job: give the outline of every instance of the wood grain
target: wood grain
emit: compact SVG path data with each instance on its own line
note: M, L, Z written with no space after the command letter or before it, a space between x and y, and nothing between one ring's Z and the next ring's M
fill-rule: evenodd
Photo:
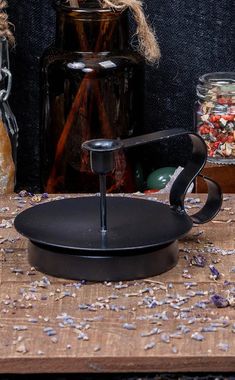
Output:
M32 202L31 198L20 199L16 195L0 198L0 369L0 373L76 373L125 372L188 372L235 371L235 342L234 335L235 311L233 306L219 309L211 302L211 296L216 293L227 297L235 292L234 256L235 252L235 220L234 215L235 195L230 196L223 204L224 209L216 218L217 223L211 222L203 226L194 227L187 237L180 243L180 257L179 264L169 272L153 278L139 281L103 284L95 283L83 284L47 276L43 283L44 274L32 270L27 261L27 241L16 232L13 227L5 228L6 221L11 222L15 215L24 208L29 207ZM192 258L200 254L206 258L206 264L203 268L192 265ZM210 277L209 264L213 264L221 272L221 277L216 281ZM203 332L199 330L216 322L220 326L213 332ZM204 337L203 341L194 340L191 335L198 331ZM189 211L195 212L198 204L188 203ZM182 325L191 330L185 333ZM153 336L141 336L155 332ZM146 349L151 343L153 348ZM156 334L157 328L162 331ZM169 343L164 342L169 339Z
M235 175L235 165L221 165L209 163L208 162L202 172L203 175L213 179L214 180L221 186L223 192L226 193L235 193L235 183L234 179ZM198 176L196 179L196 183L195 190L198 193L206 193L207 191L207 187L206 183L202 180L202 178Z

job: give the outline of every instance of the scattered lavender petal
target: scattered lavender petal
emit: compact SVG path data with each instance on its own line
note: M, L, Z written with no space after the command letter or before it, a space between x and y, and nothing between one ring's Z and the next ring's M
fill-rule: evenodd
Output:
M28 330L28 327L26 326L20 325L16 325L12 327L14 328L13 329L17 331L23 331Z
M198 283L196 282L185 282L184 284L186 288L187 289L191 289L189 288L194 287L198 285Z
M36 318L30 318L29 317L28 322L33 323L38 323L38 319Z
M213 278L216 280L220 278L220 272L214 267L216 266L210 265L209 264L209 268L211 272Z
M177 352L178 354L178 350L176 346L172 346L172 352L176 354Z
M156 344L155 342L151 342L149 343L144 346L144 350L148 350L153 348L157 345Z
M80 310L84 310L88 309L90 305L86 304L82 304L78 305L78 306Z
M181 324L177 326L177 330L178 330L184 334L186 334L190 332L191 330L191 329L183 324Z
M81 331L77 337L78 340L88 341L89 339L89 337L84 333L82 332Z
M192 260L191 263L193 265L200 267L205 267L207 261L205 257L201 255L196 255L196 256L194 255Z
M202 332L216 332L217 330L217 328L211 325L203 327L199 330Z
M170 338L169 334L165 333L162 333L161 336L161 341L165 343L170 343Z
M24 343L23 343L17 347L16 352L20 353L25 354L30 351L28 349L27 347L26 347Z
M56 335L56 331L51 327L47 327L43 329L43 332L45 332L47 336L51 337Z
M193 318L188 319L188 324L194 324L196 321L197 320L196 317L191 317Z
M150 332L142 333L141 332L141 337L148 337L153 335L158 334L162 332L163 331L158 328L153 328Z
M203 335L202 335L198 332L196 332L192 334L191 337L193 339L197 341L203 341L205 339Z
M220 342L217 346L219 350L227 352L228 351L230 347L228 343L226 343Z
M31 193L26 190L21 190L18 194L18 196L24 198L25 197L31 196L35 195Z
M19 268L11 268L11 272L17 274L24 274L24 273L23 269Z
M41 197L43 198L41 199L48 199L49 198L49 194L47 193L43 193Z
M227 299L220 295L216 294L215 293L212 297L211 295L211 300L214 305L218 308L224 308L228 306L229 306L229 301Z
M130 330L136 330L136 325L128 323L124 323L122 327L125 329Z
M99 352L101 350L101 346L98 345L94 347L94 352Z
M14 251L14 249L8 248L4 248L4 252L8 254L11 253L15 252ZM23 274L22 272L21 274Z
M200 301L196 303L195 302L194 307L204 309L206 309L207 306L205 302L202 302Z

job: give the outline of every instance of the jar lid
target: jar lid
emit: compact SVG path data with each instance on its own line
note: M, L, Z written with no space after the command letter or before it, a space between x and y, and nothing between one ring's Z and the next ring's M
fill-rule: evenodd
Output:
M207 73L199 77L199 82L197 86L197 94L201 99L205 99L205 98L213 100L213 97L221 96L225 95L226 96L235 96L235 72L216 72L212 73Z

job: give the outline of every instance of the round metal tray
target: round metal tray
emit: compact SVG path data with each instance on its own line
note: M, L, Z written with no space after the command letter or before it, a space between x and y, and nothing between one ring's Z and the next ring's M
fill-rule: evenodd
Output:
M96 196L55 201L33 207L21 213L15 220L15 226L18 231L29 239L29 261L36 269L48 274L65 278L96 281L113 281L137 279L156 275L170 269L178 263L178 239L184 236L192 227L192 220L184 213L180 213L173 210L167 205L158 202L140 199L135 199L127 197L107 197L107 210L108 231L104 234L100 230L99 205L100 199Z
M125 197L107 197L107 218L108 228L107 233L101 233L100 228L99 203L99 196L68 199L51 202L33 207L25 211L15 218L15 228L23 235L33 242L53 247L64 248L91 254L100 253L105 253L127 251L140 250L148 248L155 248L167 244L184 236L192 228L192 220L184 213L180 213L173 210L167 205L158 202L141 199L136 199Z

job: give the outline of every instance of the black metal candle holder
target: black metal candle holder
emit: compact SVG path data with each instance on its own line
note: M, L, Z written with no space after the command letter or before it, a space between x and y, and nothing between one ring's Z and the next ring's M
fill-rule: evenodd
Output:
M184 201L188 188L205 165L207 154L206 144L197 134L187 132L181 129L173 129L122 140L113 140L101 139L88 141L83 144L83 148L89 151L92 171L100 177L100 195L88 196L55 201L36 206L25 211L18 215L15 220L15 226L18 231L29 239L28 251L30 264L40 271L52 275L65 278L95 281L116 281L142 278L156 275L171 269L178 262L178 240L187 234L192 227L193 223L201 224L210 221L219 212L222 202L222 195L220 187L209 178L204 178L208 186L208 195L205 205L194 215L188 216L185 210ZM116 169L114 155L116 150L132 148L144 144L183 135L188 135L192 142L192 153L191 158L172 186L169 206L157 201L126 196L106 196L106 175Z

